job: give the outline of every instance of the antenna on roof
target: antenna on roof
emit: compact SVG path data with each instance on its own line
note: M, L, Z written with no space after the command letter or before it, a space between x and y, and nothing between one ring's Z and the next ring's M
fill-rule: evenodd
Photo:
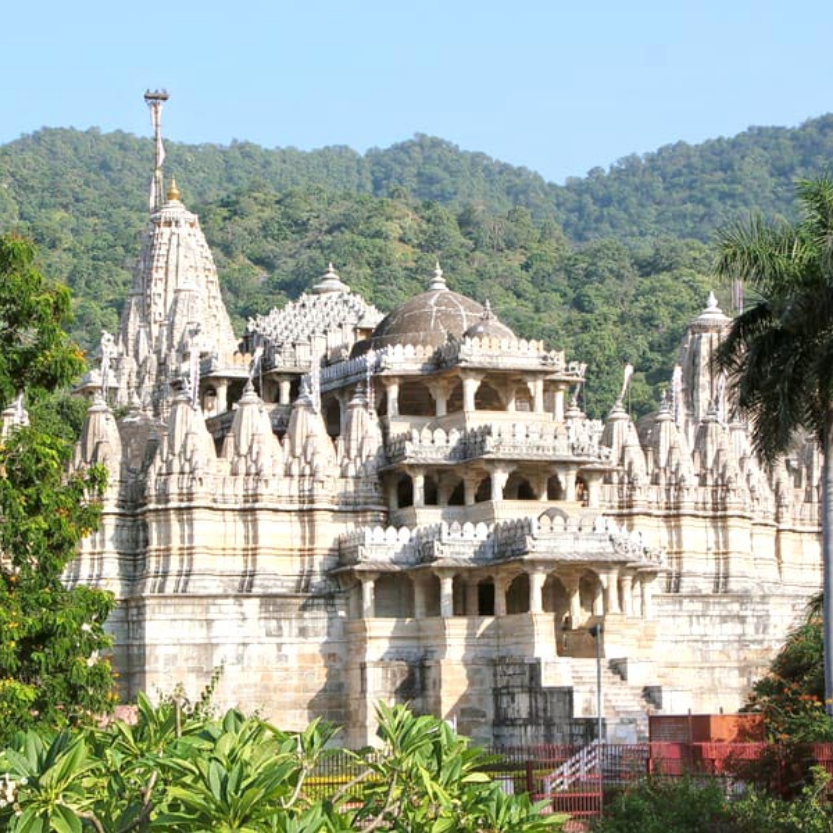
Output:
M151 214L161 206L163 191L162 166L165 158L165 154L161 132L161 117L162 105L170 98L168 93L165 89L152 91L148 89L143 96L150 112L152 125L154 130L155 150L155 166L150 188L149 209Z

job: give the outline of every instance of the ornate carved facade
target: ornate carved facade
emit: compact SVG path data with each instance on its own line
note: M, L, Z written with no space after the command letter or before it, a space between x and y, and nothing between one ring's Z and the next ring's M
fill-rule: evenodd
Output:
M710 358L728 322L713 299L688 328L669 395L654 416L634 424L619 398L604 423L586 418L577 405L585 367L534 340L520 339L487 308L450 290L439 266L424 292L385 316L349 290L332 268L299 300L252 320L238 347L219 293L216 271L196 217L185 209L174 186L166 202L153 208L135 279L117 338L103 338L101 364L81 385L93 400L73 466L103 463L111 472L101 530L87 540L67 580L107 587L120 599L111 623L125 695L171 689L178 682L194 693L223 665L218 697L225 703L259 710L291 729L320 714L345 726L350 745L371 741L376 700L405 700L449 719L477 739L510 742L557 740L595 712L595 642L589 626L603 624L605 713L611 736L639 736L647 710L735 710L819 582L818 457L811 445L800 446L770 474L754 461L745 425L732 421L724 384L711 371ZM117 424L111 407L129 409Z

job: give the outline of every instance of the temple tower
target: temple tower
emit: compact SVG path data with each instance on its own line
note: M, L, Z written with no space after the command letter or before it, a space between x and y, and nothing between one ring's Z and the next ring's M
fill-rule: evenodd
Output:
M161 193L164 156L160 124L161 105L168 93L146 93L154 127L156 148L155 166L150 191L150 218L144 234L141 254L135 274L133 286L123 313L117 341L116 377L118 381L117 402L127 404L135 392L141 401L151 401L157 410L171 384L191 376L190 368L201 359L212 358L231 364L230 358L236 349L236 342L229 317L222 299L215 264L196 215L184 208L176 181L172 180L163 201Z

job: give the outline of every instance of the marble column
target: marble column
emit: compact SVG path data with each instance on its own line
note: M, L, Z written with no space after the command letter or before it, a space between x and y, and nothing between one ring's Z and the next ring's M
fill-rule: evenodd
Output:
M627 616L633 616L633 579L632 574L624 573L621 578L622 604L622 613Z
M592 612L594 616L603 616L605 611L604 606L604 588L600 578L599 579L596 584L592 605Z
M529 609L530 613L543 613L543 603L542 592L546 577L545 571L537 569L528 574L529 586Z
M557 423L563 423L565 418L565 409L564 405L565 397L565 388L559 384L555 389L554 396L554 418Z
M278 402L282 405L289 405L291 397L291 378L283 376L278 379Z
M479 616L479 582L475 579L470 579L466 582L465 589L465 612L467 616Z
M467 476L463 478L464 486L464 505L469 506L474 505L475 501L476 491L479 484L479 479L471 476Z
M539 377L533 380L533 408L534 412L539 414L544 412L544 380Z
M442 618L451 618L454 614L454 605L453 588L454 574L447 571L438 571L437 574L440 580L440 610Z
M577 628L581 626L582 622L580 594L580 579L576 576L570 576L568 577L560 577L568 596L568 611L572 628Z
M390 417L399 417L399 383L398 379L384 378L384 383L387 395L387 415Z
M463 411L475 411L475 396L483 376L466 374L462 376L463 396Z
M656 576L644 574L640 576L642 601L642 617L648 621L653 618L653 584Z
M506 602L506 592L511 581L503 577L494 577L494 613L495 617L501 617L506 616L507 607Z
M602 582L604 589L604 608L606 614L619 614L621 610L619 602L618 581L618 570L610 570L602 576Z
M446 380L442 380L428 385L430 391L435 401L435 416L440 417L447 415L447 404L449 393L449 386Z
M216 396L216 413L220 414L228 411L228 381L225 379L218 379L215 384Z
M498 501L503 500L504 488L509 476L509 471L501 466L496 466L490 469L491 485L491 501Z
M411 574L411 578L414 594L414 614L415 618L420 619L426 618L427 610L427 601L426 597L427 583L423 576Z
M412 469L413 495L413 506L420 508L425 506L425 475L423 469Z
M361 582L362 594L362 618L374 618L375 614L375 582L378 577L377 573L362 573L359 577Z

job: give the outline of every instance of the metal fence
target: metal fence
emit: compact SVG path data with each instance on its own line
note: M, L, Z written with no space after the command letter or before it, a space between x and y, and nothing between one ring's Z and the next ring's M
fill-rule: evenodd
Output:
M635 744L548 744L518 747L495 747L487 749L489 761L483 768L509 793L528 793L535 801L544 800L552 812L568 813L576 820L587 819L600 815L604 798L645 776L668 778L684 776L708 776L723 778L728 792L736 789L740 783L753 780L764 785L773 792L788 795L805 781L811 766L820 766L833 776L833 744L812 744L790 747L764 743L693 743L654 742ZM320 796L331 795L361 773L365 767L347 753L340 751L321 759L307 787Z

